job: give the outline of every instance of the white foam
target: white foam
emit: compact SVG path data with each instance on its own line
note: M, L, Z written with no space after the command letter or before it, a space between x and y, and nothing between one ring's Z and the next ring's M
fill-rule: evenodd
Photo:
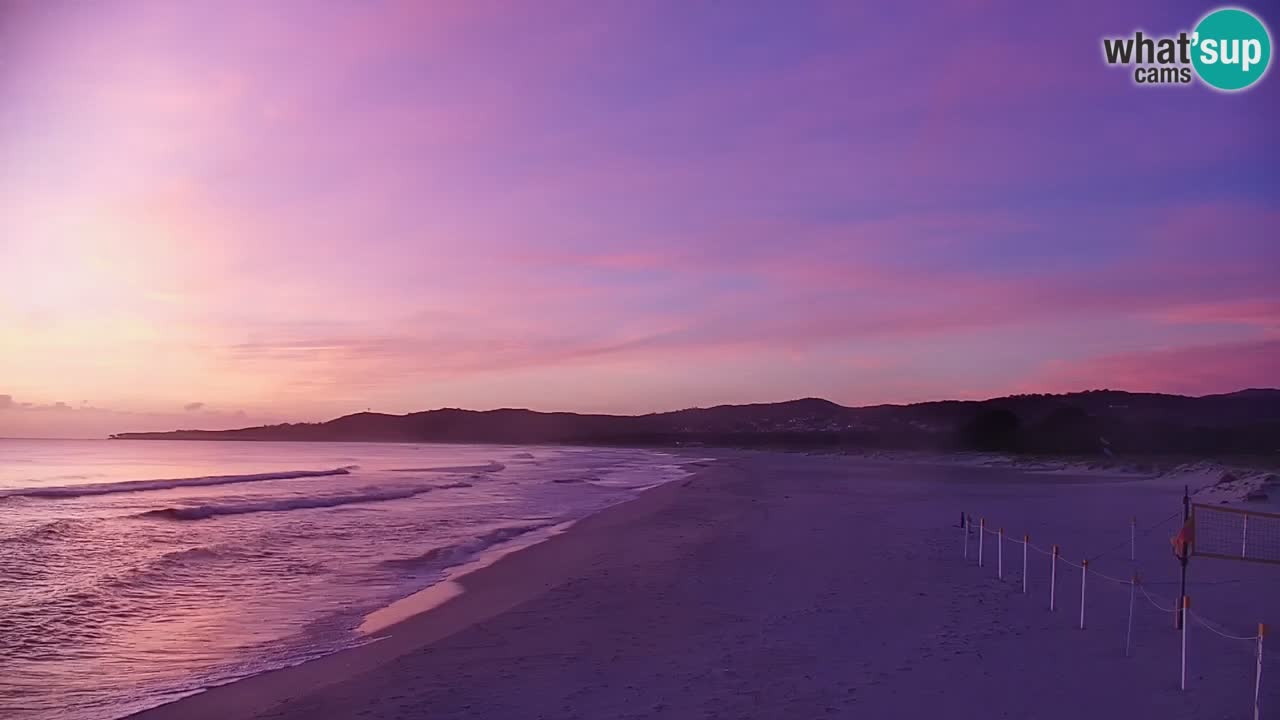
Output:
M146 511L138 516L178 520L199 520L219 516L266 512L279 512L302 509L327 508L360 503L382 502L409 498L436 490L471 487L466 482L437 486L432 485L382 490L375 489L366 492L331 495L289 497L250 502L210 504L187 507L168 508Z
M307 478L349 474L356 466L349 466L325 470L299 470L240 475L211 476L187 478L146 480L59 486L23 488L12 490L0 491L0 497L79 497L118 493L233 484L271 480Z
M457 466L413 468L401 468L389 470L392 472L400 472L404 473L415 472L444 473L497 473L507 468L504 464L495 461L491 461L483 465Z

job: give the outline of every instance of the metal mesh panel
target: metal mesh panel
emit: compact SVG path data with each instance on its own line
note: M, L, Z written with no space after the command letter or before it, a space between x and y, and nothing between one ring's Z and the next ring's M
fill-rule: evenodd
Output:
M1197 504L1193 506L1194 538L1191 555L1280 564L1280 514L1258 512L1254 511Z

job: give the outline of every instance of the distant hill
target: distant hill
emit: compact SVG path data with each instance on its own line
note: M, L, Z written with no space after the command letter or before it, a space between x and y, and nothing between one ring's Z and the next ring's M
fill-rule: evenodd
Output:
M978 401L944 401L848 408L816 397L779 403L717 406L635 416L541 412L519 409L480 411L442 409L404 414L358 413L319 423L284 424L222 431L183 430L154 433L119 433L112 439L515 443L652 445L696 444L775 447L850 447L1102 454L1107 452L1280 454L1280 389L1250 389L1228 394L1197 397L1103 390L1056 395L1018 395Z

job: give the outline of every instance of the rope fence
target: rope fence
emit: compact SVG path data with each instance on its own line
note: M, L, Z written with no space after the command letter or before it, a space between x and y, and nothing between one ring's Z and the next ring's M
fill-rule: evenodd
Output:
M1157 602L1147 591L1145 587L1142 583L1137 583L1136 585L1150 604L1158 610L1169 613L1177 612L1177 607L1164 607Z
M1198 613L1188 611L1188 616L1195 620L1201 625L1212 632L1224 638L1234 640L1251 641L1255 640L1260 636L1256 634L1252 636L1237 636L1222 632L1213 627L1214 626L1197 614Z
M1089 556L1088 559L1093 562L1127 545L1130 547L1130 561L1136 561L1136 541L1138 537L1145 537L1155 530L1167 525L1181 516L1181 510L1166 518L1149 526L1141 532L1137 532L1137 518L1133 517L1130 521L1130 531L1129 538L1114 546L1095 554Z
M1028 549L1052 559L1049 574L1049 610L1057 610L1058 565L1062 564L1080 571L1079 629L1086 628L1086 605L1088 578L1092 576L1130 589L1129 615L1126 632L1125 655L1130 656L1135 601L1139 592L1154 609L1164 613L1181 613L1179 627L1181 641L1180 689L1186 690L1186 677L1189 619L1223 639L1254 643L1256 657L1255 686L1253 706L1253 720L1261 720L1260 710L1263 646L1268 626L1259 622L1256 634L1249 636L1234 635L1218 629L1215 624L1190 610L1190 597L1184 596L1167 608L1149 592L1136 569L1129 580L1114 577L1090 568L1090 563L1124 546L1124 542L1076 563L1062 557L1059 546L1055 544L1048 550L1030 542L1030 535L1023 535L1021 540L1011 540L1022 545L1022 565L1021 586L1023 594L1028 594L1029 561ZM993 529L987 526L985 518L979 518L976 527L978 536L977 549L978 567L985 567L985 548L987 535L995 536L997 544L997 578L1004 580L1004 545L1007 539L1004 528ZM1131 518L1129 538L1126 542L1130 547L1130 560L1136 562L1136 539L1167 525L1181 516L1181 511L1148 526L1139 533L1136 518ZM975 528L973 516L961 513L961 526L963 533L963 557L968 560L970 536ZM1247 546L1240 554L1247 559Z

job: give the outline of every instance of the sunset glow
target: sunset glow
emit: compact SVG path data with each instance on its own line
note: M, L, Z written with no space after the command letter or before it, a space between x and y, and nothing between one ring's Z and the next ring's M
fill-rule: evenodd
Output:
M110 432L322 419L367 408L396 413L444 406L623 412L819 396L850 405L1105 387L1205 395L1280 382L1279 79L1234 96L1192 88L1138 88L1102 64L1097 39L1137 27L1172 33L1197 17L1200 4L1162 1L1092 8L952 0L920 11L832 1L737 17L721 3L235 2L3 3L0 25L0 435L100 436ZM1003 26L980 21L975 5L1002 12Z

